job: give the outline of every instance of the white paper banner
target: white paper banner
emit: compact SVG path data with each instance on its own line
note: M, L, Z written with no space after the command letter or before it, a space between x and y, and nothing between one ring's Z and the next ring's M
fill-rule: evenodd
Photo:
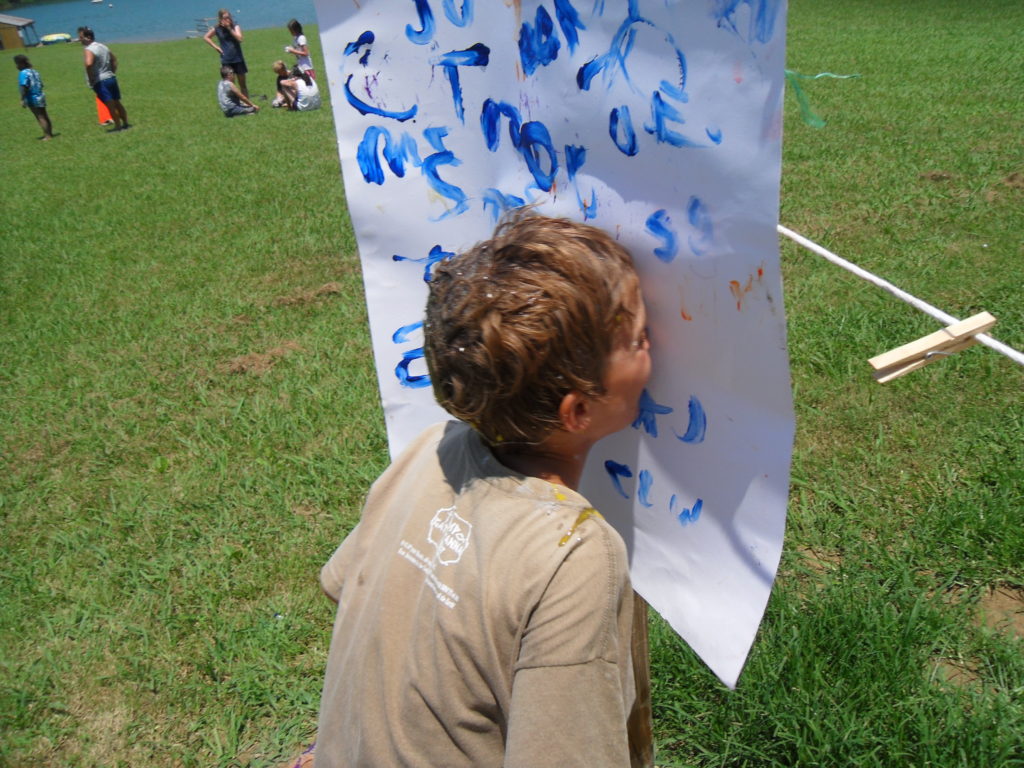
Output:
M609 231L631 251L641 276L650 319L654 372L634 428L601 442L592 453L581 489L628 541L634 585L727 684L734 686L762 616L781 552L793 426L776 232L780 160L785 11L783 0L524 0L517 2L458 0L316 0L348 203L362 259L374 352L393 456L424 427L447 416L433 401L422 353L422 318L428 278L435 262L488 237L503 210L536 202L541 212L584 220Z

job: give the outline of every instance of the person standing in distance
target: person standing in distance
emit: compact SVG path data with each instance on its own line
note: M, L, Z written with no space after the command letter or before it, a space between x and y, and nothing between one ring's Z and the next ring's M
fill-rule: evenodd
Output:
M31 110L43 131L42 140L49 140L53 138L52 125L46 109L46 101L41 78L38 72L32 66L26 55L15 55L14 62L19 71L19 77L18 82L23 106Z
M222 66L226 65L231 67L236 76L239 89L244 96L248 97L248 93L246 80L247 68L241 48L243 37L241 27L234 22L232 15L228 9L219 9L218 14L218 24L208 30L204 36L204 40L220 54ZM217 37L217 44L212 40Z
M288 22L287 27L293 36L293 45L285 47L285 52L293 54L296 58L296 67L301 71L309 75L309 77L315 79L315 72L311 58L307 39L303 32L302 24L297 20L293 18Z
M85 48L84 55L84 65L88 85L109 110L115 124L111 131L121 131L130 128L125 108L121 102L121 95L116 76L118 62L116 57L106 45L96 42L94 32L88 27L80 27L78 31L79 41Z

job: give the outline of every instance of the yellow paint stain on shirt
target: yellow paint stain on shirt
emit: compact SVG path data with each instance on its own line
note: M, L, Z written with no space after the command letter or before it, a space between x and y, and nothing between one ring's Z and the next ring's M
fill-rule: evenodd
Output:
M581 511L574 523L567 533L563 536L559 542L559 547L564 546L568 543L579 526L587 520L593 517L604 520L603 516L594 508L588 507Z

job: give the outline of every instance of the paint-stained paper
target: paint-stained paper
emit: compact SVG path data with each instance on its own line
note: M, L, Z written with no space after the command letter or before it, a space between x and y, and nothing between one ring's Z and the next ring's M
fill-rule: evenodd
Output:
M523 0L517 3L458 0L317 0L317 10L348 201L361 253L374 351L392 455L427 425L447 416L434 404L422 355L422 319L427 283L434 263L487 237L503 211L525 203L605 228L630 249L641 275L650 318L654 372L634 426L595 447L581 489L619 530L629 545L634 586L675 628L728 686L735 684L761 619L781 553L793 427L776 231L780 164L785 17L783 0Z

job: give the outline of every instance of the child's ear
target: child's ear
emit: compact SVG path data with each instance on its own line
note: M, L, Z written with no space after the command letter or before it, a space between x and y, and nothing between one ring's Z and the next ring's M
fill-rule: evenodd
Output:
M566 432L573 433L583 432L590 427L591 417L590 401L585 395L578 391L572 390L563 397L559 409L559 415L562 427Z

